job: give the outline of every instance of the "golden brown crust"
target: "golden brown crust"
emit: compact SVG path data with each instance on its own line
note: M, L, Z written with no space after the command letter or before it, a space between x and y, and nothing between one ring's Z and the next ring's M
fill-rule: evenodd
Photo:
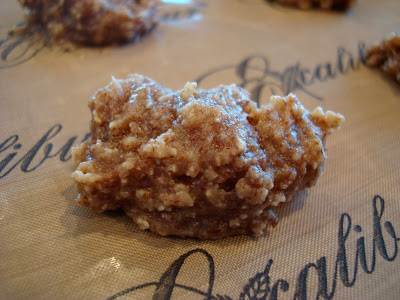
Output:
M43 34L45 38L53 42L67 41L79 44L94 45L104 45L129 42L151 30L156 24L156 9L158 0L19 0L20 4L26 9L26 15L27 23L24 32L39 32Z
M379 45L375 45L366 51L365 56L366 62L368 66L373 67L381 67L382 71L395 79L400 84L400 33L392 33L384 39Z
M149 229L161 235L174 235L213 239L236 234L261 234L268 223L276 224L276 219L271 209L291 198L295 193L313 185L322 171L325 157L325 137L343 121L343 116L318 108L310 114L292 94L284 98L276 96L271 98L271 104L260 109L250 100L247 92L235 86L223 86L210 90L196 90L196 83L187 83L183 90L174 92L141 75L132 75L126 80L113 80L107 87L98 91L89 104L92 113L91 130L91 139L75 148L73 152L77 167L73 175L80 193L78 203L90 207L99 212L112 209L122 208L141 229Z
M331 10L346 10L350 8L356 0L267 0L270 2L274 2L279 3L285 5L296 7L303 9L320 8L320 9Z

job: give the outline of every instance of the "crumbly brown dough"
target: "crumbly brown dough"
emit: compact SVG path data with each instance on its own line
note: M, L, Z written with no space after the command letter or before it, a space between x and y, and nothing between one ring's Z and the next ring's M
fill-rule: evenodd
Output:
M268 222L275 226L277 220L271 209L293 197L295 193L313 185L322 172L325 159L325 137L339 126L345 118L328 110L325 114L320 107L309 113L292 93L286 97L272 96L269 105L258 109L246 91L233 85L207 90L196 90L196 83L187 83L182 90L175 92L162 86L149 78L139 75L131 75L127 80L114 80L106 87L100 90L88 103L92 113L91 127L91 139L72 149L77 168L73 175L79 190L78 203L90 207L99 212L121 208L142 229L148 229L163 236L170 235L197 237L203 239L214 239L237 234L262 234Z
M272 2L276 2L285 5L297 7L303 9L319 8L327 10L346 10L350 8L351 6L355 1L356 0L268 0L266 1Z
M26 14L27 24L21 33L35 33L40 32L47 39L54 42L71 42L79 44L94 45L104 45L128 42L144 34L153 28L156 24L156 9L158 0L18 0L22 6L26 9Z
M366 62L368 66L375 67L380 67L385 73L394 78L400 83L400 33L392 33L384 39L379 45L373 45L370 49L366 51L365 56Z

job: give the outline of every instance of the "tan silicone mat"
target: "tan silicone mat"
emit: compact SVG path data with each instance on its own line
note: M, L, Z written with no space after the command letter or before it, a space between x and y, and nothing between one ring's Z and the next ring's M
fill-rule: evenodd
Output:
M0 0L0 299L7 299L316 299L399 299L400 292L400 87L395 81L364 65L361 52L369 45L380 40L390 32L400 29L400 2L391 0L360 0L347 12L302 11L259 0L174 1L182 4L165 3L160 12L162 21L156 30L136 44L103 48L80 48L67 52L43 46L36 41L7 36L7 31L23 21L23 12L15 0ZM328 139L326 168L316 186L302 193L276 211L280 219L278 226L259 238L240 236L214 241L161 237L137 229L127 217L118 212L98 213L75 204L76 190L70 175L74 168L69 148L86 137L90 115L87 102L97 89L106 85L112 77L123 78L130 73L140 73L149 76L173 89L181 89L187 81L199 80L199 87L208 88L224 83L236 83L251 91L253 99L261 104L267 102L271 94L295 93L309 110L319 106L344 114L347 122Z

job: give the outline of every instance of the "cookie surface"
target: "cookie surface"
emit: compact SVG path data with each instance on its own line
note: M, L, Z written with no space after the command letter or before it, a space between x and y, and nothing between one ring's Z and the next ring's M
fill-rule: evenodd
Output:
M369 50L366 51L365 56L366 62L368 66L373 67L377 67L381 68L383 72L394 78L400 84L400 33L392 33L386 37L380 44L372 46Z
M73 175L79 190L78 203L100 212L122 208L141 229L149 229L158 234L196 237L203 239L214 239L237 234L262 234L266 226L278 222L271 209L293 197L295 193L313 185L322 172L325 159L325 141L327 134L340 125L344 118L340 115L329 111L325 113L319 107L310 114L292 94L284 97L273 96L268 106L258 109L246 91L233 85L207 90L196 90L196 83L188 83L182 90L175 92L142 75L131 75L128 79L112 81L106 88L99 90L88 104L92 112L91 129L91 139L73 149L73 154L77 167Z
M103 45L123 43L128 42L137 38L149 31L156 25L156 16L157 0L19 0L20 4L25 8L27 22L25 31L32 32L39 32L43 34L45 38L51 41L66 41L78 44L93 45Z

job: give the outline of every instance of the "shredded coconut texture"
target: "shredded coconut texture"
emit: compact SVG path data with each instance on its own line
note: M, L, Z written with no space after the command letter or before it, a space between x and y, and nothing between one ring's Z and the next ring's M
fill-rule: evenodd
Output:
M368 66L381 68L383 72L387 74L392 77L400 84L400 33L391 33L378 45L373 45L370 49L366 51L365 56L366 62Z
M78 203L90 207L99 212L122 208L140 229L149 229L158 234L196 237L203 239L214 239L237 234L262 234L268 224L276 225L277 221L272 209L281 203L290 200L295 193L313 185L322 172L325 159L325 138L345 120L341 115L330 111L325 112L319 107L309 113L292 93L286 97L273 96L267 106L259 108L250 100L248 92L233 85L220 87L209 90L196 90L196 83L187 83L183 89L175 92L144 76L135 74L126 79L120 80L115 79L88 102L93 116L90 125L92 138L72 149L77 168L73 175L79 190Z
M20 4L25 8L26 22L26 26L21 30L13 32L23 34L40 33L47 40L54 43L71 42L75 44L96 45L105 45L123 43L131 41L141 36L151 30L156 24L156 9L158 5L158 0L19 0Z

